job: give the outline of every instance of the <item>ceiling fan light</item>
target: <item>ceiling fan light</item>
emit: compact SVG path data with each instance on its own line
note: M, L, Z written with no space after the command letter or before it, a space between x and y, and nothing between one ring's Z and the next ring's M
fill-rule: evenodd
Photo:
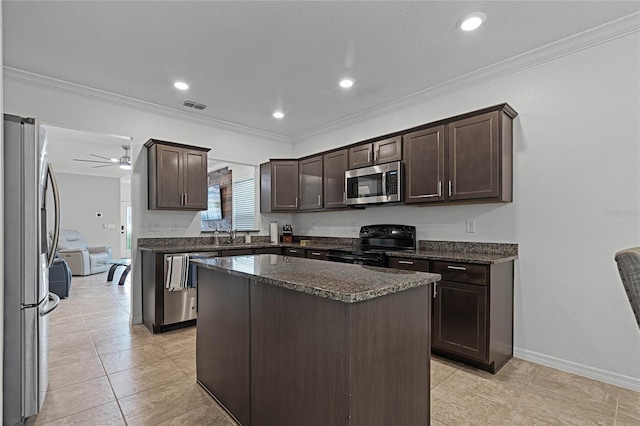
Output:
M118 163L119 161L119 159L115 158L110 158L110 161L114 163Z
M127 170L131 170L132 168L133 167L129 164L120 164L119 167L120 169Z

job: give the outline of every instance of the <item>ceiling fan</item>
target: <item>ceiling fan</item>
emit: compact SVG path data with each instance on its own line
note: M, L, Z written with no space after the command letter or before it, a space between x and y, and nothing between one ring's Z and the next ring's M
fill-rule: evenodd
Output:
M73 161L88 162L100 163L104 165L96 165L91 168L97 168L108 167L118 165L121 169L130 170L131 168L131 158L129 153L130 149L131 149L129 145L122 145L122 147L125 151L124 155L119 158L109 158L94 154L88 154L94 157L100 158L107 161L94 160L78 159L73 158Z

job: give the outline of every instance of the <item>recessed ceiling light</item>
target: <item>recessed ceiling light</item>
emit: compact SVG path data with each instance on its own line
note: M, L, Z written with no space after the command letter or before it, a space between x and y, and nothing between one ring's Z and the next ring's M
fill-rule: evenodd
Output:
M284 113L280 111L276 111L272 114L274 118L278 119L282 119L284 117Z
M486 18L485 14L480 12L476 12L466 16L460 26L463 31L471 31L477 29L483 23Z
M340 87L344 88L348 88L352 87L355 82L355 80L351 78L344 78L339 81L339 83Z
M189 85L183 82L179 81L178 81L174 83L174 87L180 90L187 90L189 87Z

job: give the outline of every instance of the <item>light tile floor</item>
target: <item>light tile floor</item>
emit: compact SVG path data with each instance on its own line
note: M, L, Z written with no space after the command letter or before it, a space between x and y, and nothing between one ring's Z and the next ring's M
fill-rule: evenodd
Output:
M143 325L129 326L130 284L117 286L118 272L113 283L107 283L105 273L86 277L73 277L71 294L50 317L49 391L41 413L28 421L32 425L234 425L231 420L195 382L195 327L153 336ZM496 376L442 358L434 357L432 361L431 425L640 425L640 393L634 392L514 358Z

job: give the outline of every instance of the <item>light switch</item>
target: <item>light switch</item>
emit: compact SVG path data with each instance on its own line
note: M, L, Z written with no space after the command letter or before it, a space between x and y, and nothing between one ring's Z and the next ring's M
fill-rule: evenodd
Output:
M466 221L466 232L469 233L475 233L475 220L470 220Z

